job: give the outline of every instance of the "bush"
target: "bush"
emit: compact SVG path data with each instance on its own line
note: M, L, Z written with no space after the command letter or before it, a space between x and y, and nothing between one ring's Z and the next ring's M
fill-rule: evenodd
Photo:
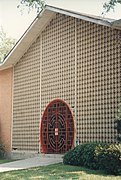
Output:
M83 145L80 145L76 147L72 150L68 151L64 156L63 163L65 164L72 165L76 165L74 166L78 165L77 166L85 164L84 163L82 157L82 155L86 146L86 144L81 144Z
M5 153L4 146L4 145L0 143L0 158L3 158Z
M71 150L64 155L63 163L65 164L74 165L83 166L87 167L91 169L99 169L104 170L109 173L111 174L115 174L116 175L121 173L121 144L115 144L97 143L86 143L88 144L83 144L76 147L72 150Z
M96 169L94 170L98 169L98 167L97 162L98 164L95 152L95 150L98 145L97 143L89 143L91 144L86 144L85 149L84 149L82 157L83 161L83 165L88 168L92 169Z
M99 169L105 170L107 172L111 174L112 174L116 175L121 174L121 144L108 144L110 145L105 145L103 148L100 146L97 147L95 151L96 152L96 156L98 163Z
M118 110L117 115L115 121L115 127L117 131L117 141L120 142L121 142L121 102L118 106Z

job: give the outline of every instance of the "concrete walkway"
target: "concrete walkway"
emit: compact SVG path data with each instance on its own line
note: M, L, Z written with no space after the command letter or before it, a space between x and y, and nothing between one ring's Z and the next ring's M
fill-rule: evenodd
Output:
M57 163L62 162L62 157L48 157L44 156L46 157L38 157L30 158L22 160L19 160L12 162L1 164L0 165L0 172L4 172L16 170L25 169L33 167L44 166Z

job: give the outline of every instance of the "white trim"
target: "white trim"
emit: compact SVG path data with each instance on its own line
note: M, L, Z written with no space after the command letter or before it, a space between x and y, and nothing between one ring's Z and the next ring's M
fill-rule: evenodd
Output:
M29 48L31 45L37 38L46 27L51 20L52 20L54 15L55 15L55 13L51 11L45 9L45 10L42 11L40 15L37 16L33 22L29 27L27 30L16 44L14 47L9 53L5 60L0 66L0 70L6 69L11 66L14 66L20 59L25 53Z
M74 145L76 146L76 142L77 130L76 125L77 127L77 20L75 17L75 132L76 130L75 135L75 141Z
M112 28L116 29L121 30L121 19L117 20L112 23Z
M102 18L98 16L96 16L85 14L80 13L76 12L75 12L68 10L63 9L51 6L46 6L46 9L54 12L64 14L68 16L75 17L75 18L87 21L101 25L107 26L109 27L111 26L111 22L116 21L111 19L110 20L108 19L104 19L102 16Z
M0 63L0 70L6 69L15 65L20 59L28 49L31 45L41 33L45 28L51 20L56 13L59 13L79 19L91 22L97 24L114 28L116 27L111 25L116 22L115 21L115 20L110 19L106 19L96 16L89 15L71 11L69 10L61 9L56 7L50 6L47 5L40 13L31 24L20 39L16 44L13 49L9 52L5 60L1 65Z
M41 72L42 68L42 33L40 36L40 117L39 130L39 153L41 153L40 139L40 134L41 136L40 132L41 122L41 112L42 114L41 109L41 80L42 70Z
M12 83L12 96L11 94L12 98L12 111L11 124L11 150L12 152L13 142L13 104L14 90L14 65L12 69L13 72L11 73L13 73L12 78L13 76Z

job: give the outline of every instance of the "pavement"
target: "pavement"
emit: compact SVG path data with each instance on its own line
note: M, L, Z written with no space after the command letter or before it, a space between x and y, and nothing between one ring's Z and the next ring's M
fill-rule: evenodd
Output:
M19 160L12 162L1 164L0 165L0 172L4 172L11 171L15 170L26 169L34 167L45 166L52 164L56 164L57 163L62 162L62 157L48 157L44 156L46 157L35 157L22 160Z

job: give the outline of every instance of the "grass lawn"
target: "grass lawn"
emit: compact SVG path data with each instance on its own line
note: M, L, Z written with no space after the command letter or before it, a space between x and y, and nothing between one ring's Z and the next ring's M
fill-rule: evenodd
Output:
M5 159L0 159L0 164L11 162L15 161L17 160Z
M4 172L0 173L0 180L42 180L59 180L57 179L66 180L103 180L121 180L121 176L117 176L107 175L106 173L99 171L95 171L80 167L74 166L65 165L61 164L57 164L53 165L50 165L43 167L32 168L24 170L20 170L8 172Z

